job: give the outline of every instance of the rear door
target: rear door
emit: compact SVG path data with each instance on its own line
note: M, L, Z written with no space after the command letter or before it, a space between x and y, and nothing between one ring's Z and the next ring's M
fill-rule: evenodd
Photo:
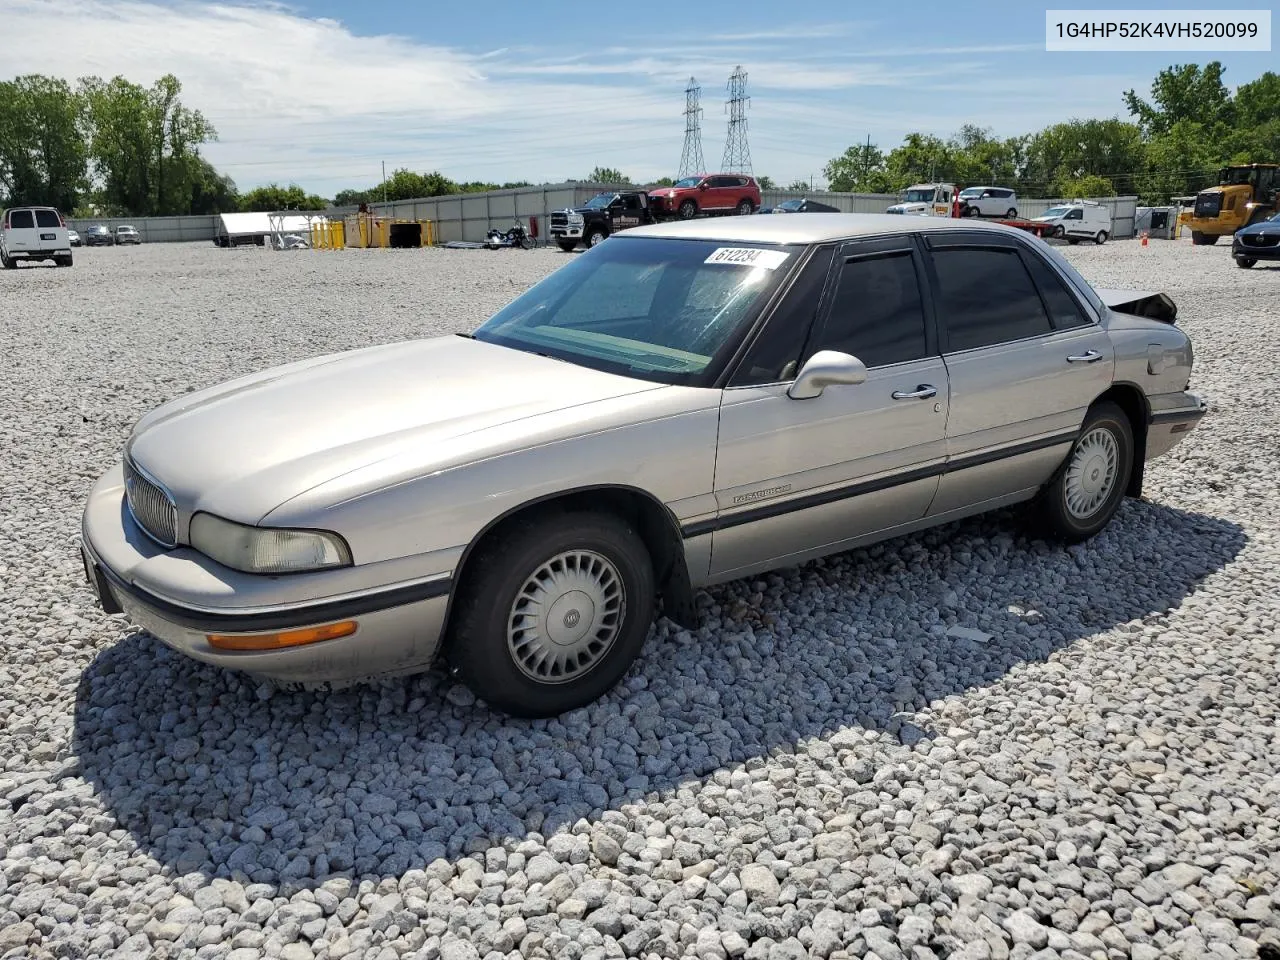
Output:
M948 463L929 516L938 516L990 501L1021 495L1043 484L1065 457L1092 402L1111 385L1114 361L1110 340L1093 315L1066 288L1046 261L1021 240L984 231L960 231L924 238L929 272L951 393L946 431Z
M36 232L37 249L43 252L56 251L69 251L70 245L65 226L60 216L56 210L41 208L35 210Z
M12 252L32 252L39 249L34 210L29 209L17 209L9 211L5 233L7 249Z

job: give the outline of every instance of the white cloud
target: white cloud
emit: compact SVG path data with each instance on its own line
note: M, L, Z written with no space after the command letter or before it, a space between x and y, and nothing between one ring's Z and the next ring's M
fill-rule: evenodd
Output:
M143 85L170 71L182 79L184 102L203 111L220 133L204 154L243 188L270 181L293 181L323 193L377 182L381 166L442 171L455 178L554 180L584 175L596 164L615 166L640 180L671 174L682 150L684 87L691 74L703 82L704 153L710 166L718 165L724 139L723 82L737 64L747 69L753 159L757 171L781 180L819 171L828 159L869 134L886 149L913 128L947 135L966 120L1016 133L1090 110L1128 86L1148 82L1111 76L1064 84L1060 77L1022 76L1010 65L1027 44L946 45L912 49L878 41L867 24L843 23L740 30L664 44L639 39L633 48L597 48L577 55L526 43L468 53L438 39L359 35L337 20L312 18L281 4L143 0L5 0L0 20L2 74L51 73L69 78L122 75Z

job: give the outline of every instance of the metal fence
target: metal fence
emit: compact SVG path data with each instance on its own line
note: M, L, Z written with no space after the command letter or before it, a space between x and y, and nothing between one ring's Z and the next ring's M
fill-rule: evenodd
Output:
M533 217L538 221L538 243L546 245L551 212L581 205L602 190L618 189L618 185L573 183L564 183L472 194L452 195L370 204L370 211L397 219L433 221L437 243L456 241L483 241L490 228L506 229L517 218L528 228ZM103 224L114 230L116 225L129 224L136 227L145 242L212 241L217 231L217 216L189 216L179 217L72 219L67 223L82 233L90 225ZM898 195L816 191L808 193L770 189L762 193L763 206L772 206L786 200L809 197L850 213L880 213L901 199ZM1112 239L1133 237L1137 197L1095 198L1111 210L1113 221ZM1067 200L1018 198L1019 216L1034 217ZM355 206L323 210L322 215L339 218L356 210Z

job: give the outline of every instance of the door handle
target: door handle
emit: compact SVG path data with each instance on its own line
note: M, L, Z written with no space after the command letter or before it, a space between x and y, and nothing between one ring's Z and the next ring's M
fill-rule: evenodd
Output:
M919 399L926 399L933 398L938 393L934 386L927 384L921 384L913 392L895 391L892 394L892 398L896 400Z
M1102 353L1096 350L1090 349L1086 353L1079 355L1073 355L1066 358L1068 362L1080 362L1091 363L1096 361L1102 359Z

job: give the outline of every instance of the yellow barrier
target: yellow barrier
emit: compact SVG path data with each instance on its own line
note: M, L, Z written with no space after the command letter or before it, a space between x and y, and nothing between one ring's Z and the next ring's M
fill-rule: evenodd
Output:
M391 224L420 224L419 246L435 246L437 240L433 220L394 219L379 217L369 214L354 214L347 217L345 222L335 221L331 226L336 228L336 237L332 241L334 249L348 246L359 248L390 248ZM313 241L313 246L319 246L323 241ZM317 236L313 228L313 237Z

